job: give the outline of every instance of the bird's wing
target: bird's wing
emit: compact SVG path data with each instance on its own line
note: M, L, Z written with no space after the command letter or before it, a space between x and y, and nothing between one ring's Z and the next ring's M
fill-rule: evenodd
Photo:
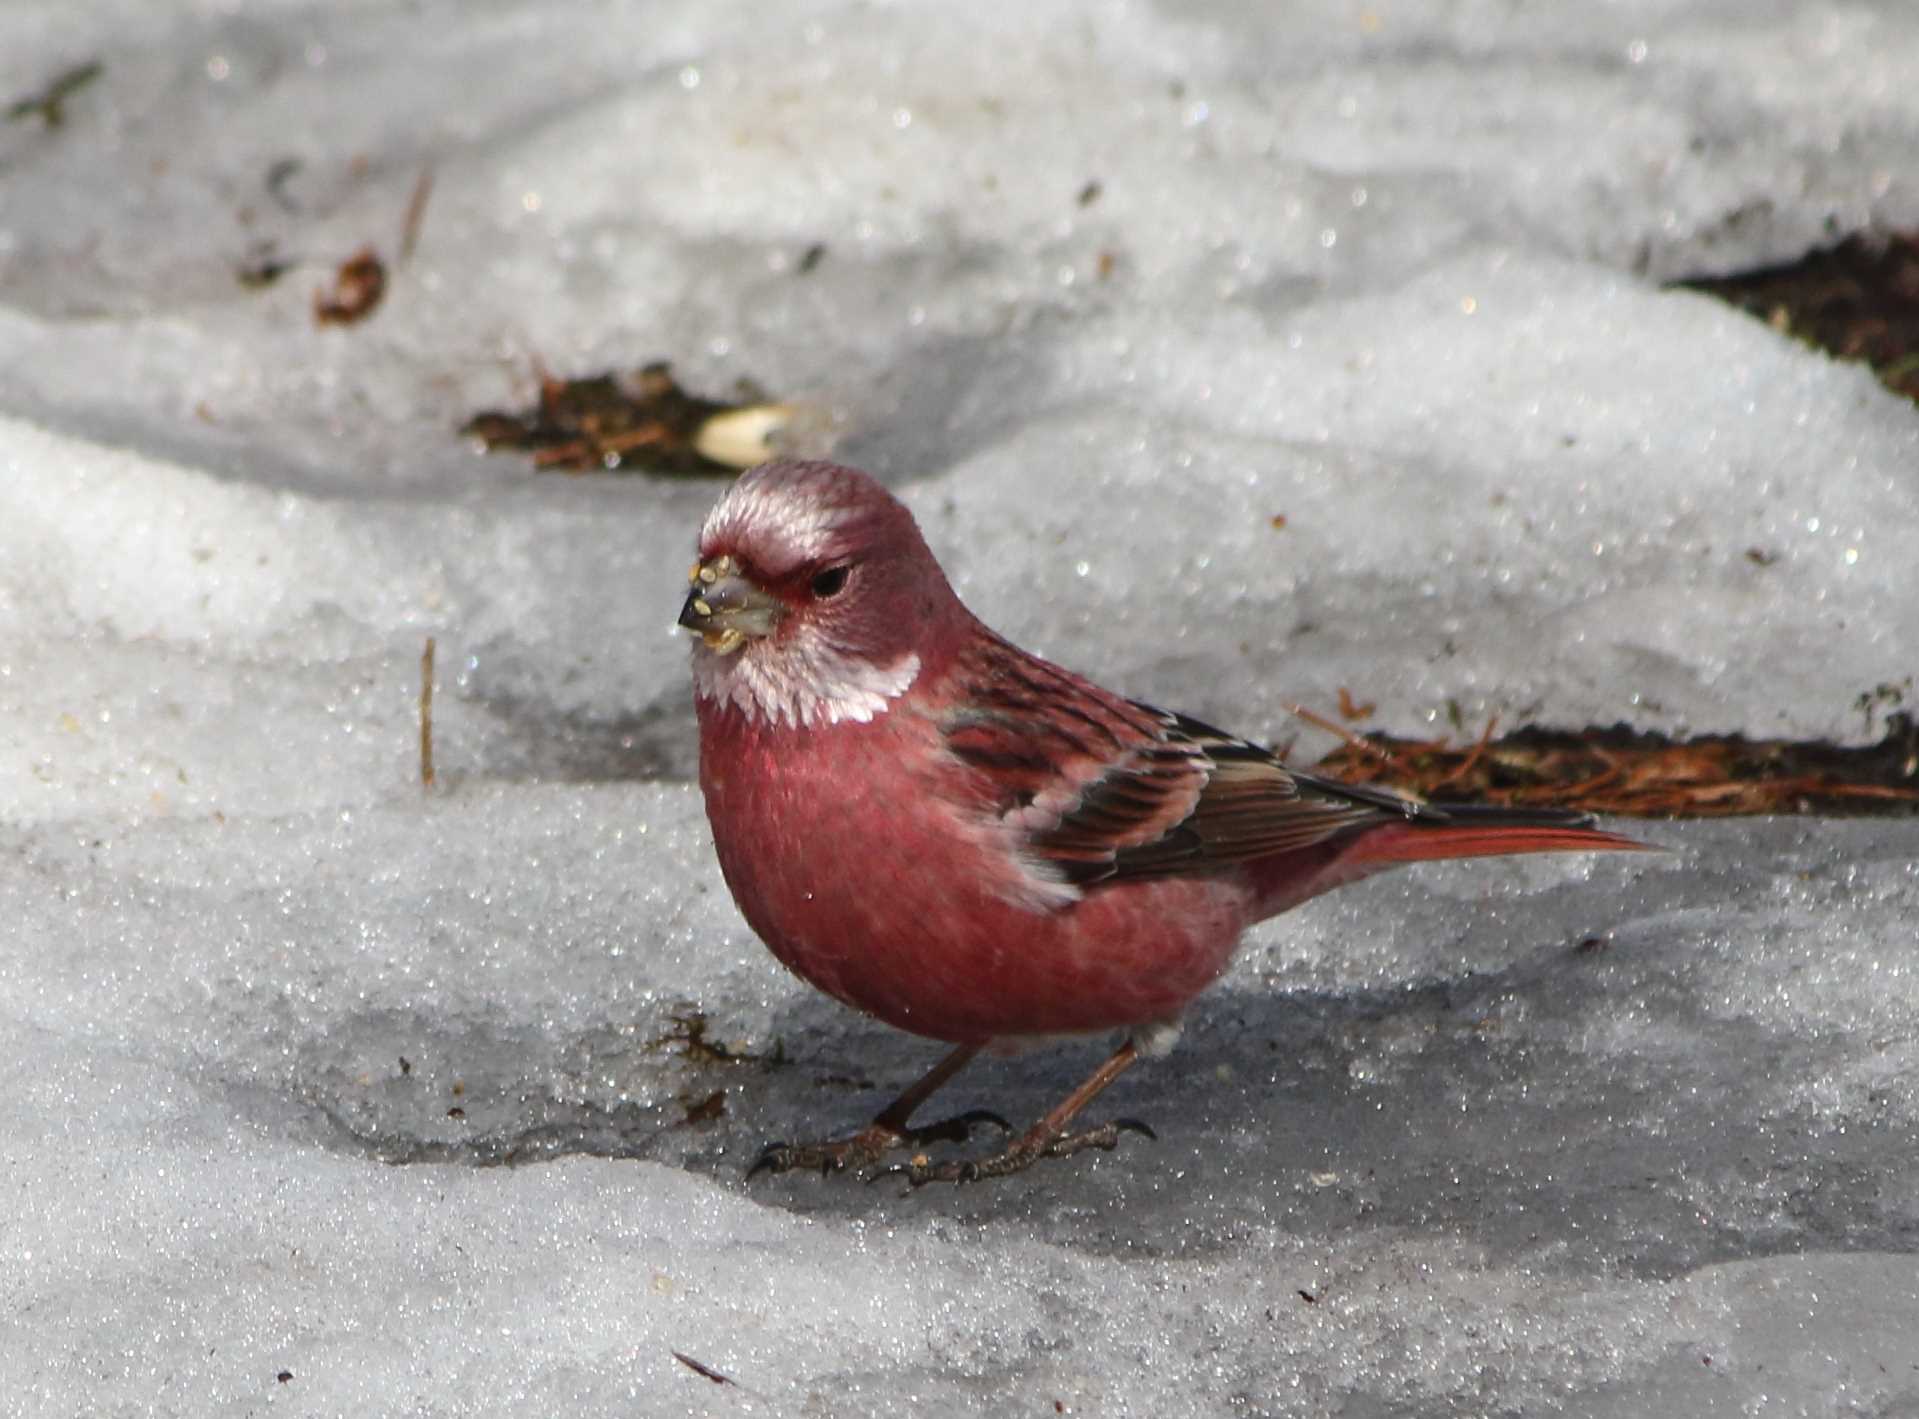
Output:
M1141 711L1157 717L1168 740L1189 747L1206 778L1189 814L1171 831L1155 841L1120 850L1114 855L1109 876L1131 876L1207 869L1313 846L1350 830L1388 821L1426 818L1444 820L1444 812L1385 791L1314 777L1288 768L1271 750L1182 715L1140 707Z
M961 689L940 719L946 748L968 773L970 797L1018 832L1022 851L1079 886L1119 877L1198 872L1311 845L1358 826L1399 818L1446 817L1446 813L1382 791L1313 778L1290 770L1268 750L1188 718L1113 696L1077 676L999 643L975 665L962 667Z

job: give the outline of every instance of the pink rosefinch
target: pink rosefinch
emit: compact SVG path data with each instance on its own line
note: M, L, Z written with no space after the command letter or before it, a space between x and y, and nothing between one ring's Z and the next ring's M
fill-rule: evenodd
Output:
M1076 1114L1139 1055L1165 1052L1187 1004L1224 971L1245 928L1321 893L1403 862L1491 855L1639 847L1572 812L1432 805L1291 770L1264 747L1117 695L1017 648L977 621L953 592L907 509L868 475L824 462L771 462L740 477L706 518L680 624L692 630L702 786L721 869L746 920L783 963L817 988L894 1026L956 1047L862 1131L832 1143L769 1146L754 1169L869 1167L890 1147L963 1137L983 1112L914 1130L910 1114L988 1043L1123 1030L1125 1043L1069 1097L993 1157L935 1165L920 1157L899 1170L915 1183L1007 1175L1042 1157L1115 1146L1121 1123L1069 1134Z

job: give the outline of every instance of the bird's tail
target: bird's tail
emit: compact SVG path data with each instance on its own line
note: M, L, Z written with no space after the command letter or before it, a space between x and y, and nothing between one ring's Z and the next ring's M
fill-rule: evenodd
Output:
M1353 866L1562 851L1655 850L1648 844L1595 827L1590 815L1570 810L1509 808L1496 805L1438 805L1443 816L1411 818L1402 824L1383 825L1359 835L1342 856L1345 863Z

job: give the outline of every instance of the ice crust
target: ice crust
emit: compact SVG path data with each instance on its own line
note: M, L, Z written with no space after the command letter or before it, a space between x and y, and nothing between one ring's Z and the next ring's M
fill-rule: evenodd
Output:
M1919 822L1788 819L1643 827L1662 855L1424 867L1344 891L1258 929L1170 1058L1125 1078L1109 1103L1160 1134L989 1187L925 1190L741 1173L763 1142L853 1127L936 1052L851 1015L780 971L727 899L698 802L685 652L670 626L709 483L539 475L453 436L475 409L530 399L536 365L569 374L669 357L691 388L723 392L742 376L816 406L837 451L898 488L971 605L1014 639L1129 692L1274 741L1347 688L1400 733L1511 721L1872 738L1860 699L1919 670L1919 415L1871 379L1666 279L1786 259L1841 232L1919 223L1919 13L1903 3L973 5L13 3L0 12L0 100L100 57L60 124L0 124L0 1348L0 1414L315 1414L1886 1414L1919 1406ZM1035 1117L1095 1062L1090 1044L984 1062L949 1102ZM313 288L367 241L394 265L387 302L361 327L316 330ZM419 656L438 642L437 787L416 783ZM267 290L243 289L234 271L263 240L300 264ZM434 179L417 253L396 262L401 213L423 167Z

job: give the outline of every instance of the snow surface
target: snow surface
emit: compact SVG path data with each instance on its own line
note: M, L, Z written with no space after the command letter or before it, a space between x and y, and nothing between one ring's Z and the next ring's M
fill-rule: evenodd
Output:
M96 56L107 67L52 130L27 117L0 129L0 1413L221 1414L1912 1414L1919 1396L1919 823L1788 820L1646 827L1670 854L1421 868L1334 895L1259 930L1169 1061L1129 1074L1102 1104L1154 1122L1161 1138L960 1191L740 1175L762 1141L852 1127L936 1053L845 1012L780 972L727 901L696 796L685 653L669 628L708 483L534 476L521 458L479 458L451 431L475 409L529 399L535 363L570 374L667 357L696 391L748 378L826 411L837 451L897 486L976 609L1015 638L1127 690L1275 740L1347 686L1400 732L1515 719L1868 738L1857 697L1919 669L1919 416L1870 379L1663 280L1790 257L1843 231L1919 223L1919 11L1906 2L975 5L13 1L0 11L0 101ZM312 291L364 242L394 261L407 194L433 170L420 246L367 324L316 330ZM944 1101L1036 1116L1098 1058L1066 1045L974 1067ZM437 788L416 783L417 660L438 639ZM304 264L262 292L234 273L264 239ZM737 1063L688 1049L694 1014Z

